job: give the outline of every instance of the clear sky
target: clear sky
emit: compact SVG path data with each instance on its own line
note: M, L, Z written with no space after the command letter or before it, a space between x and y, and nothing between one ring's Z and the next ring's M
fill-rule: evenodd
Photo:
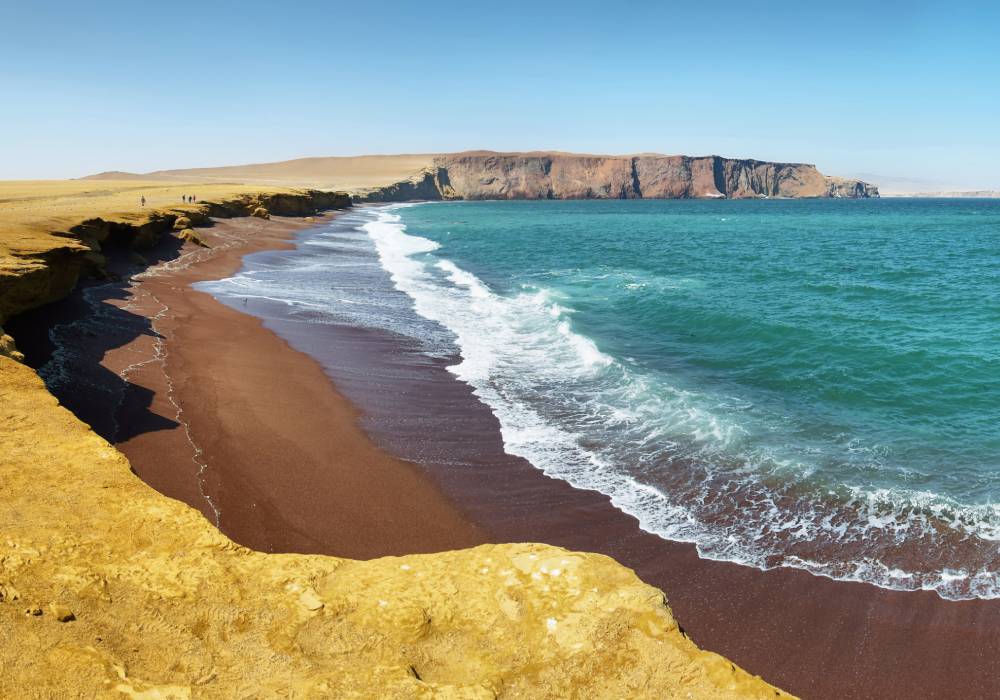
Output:
M451 151L478 148L505 150L551 149L602 153L663 152L813 162L829 174L874 173L969 187L1000 188L1000 15L995 5L954 2L587 2L439 2L217 2L60 2L0 0L0 178L72 177L110 169L133 171L271 161L302 156Z

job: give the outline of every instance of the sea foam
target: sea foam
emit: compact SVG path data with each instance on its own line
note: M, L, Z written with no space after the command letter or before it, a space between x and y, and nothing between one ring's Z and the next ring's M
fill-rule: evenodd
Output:
M468 383L499 420L506 451L577 487L602 491L619 508L637 518L642 528L667 539L694 543L703 557L731 561L764 569L787 565L837 579L865 581L889 588L934 590L946 598L999 597L998 576L989 569L991 553L968 547L969 569L950 569L934 564L936 553L950 547L956 535L981 541L996 539L1000 513L995 506L967 506L940 496L901 489L874 490L848 484L831 490L810 481L817 467L777 439L762 446L747 438L781 431L781 418L757 414L741 398L707 395L649 374L602 351L595 341L576 330L567 300L551 289L532 287L499 292L445 256L437 242L408 232L395 206L368 210L369 221L362 224L394 286L410 298L415 312L452 332L462 360L448 368L459 379ZM804 442L793 447L806 455L823 450ZM941 521L954 523L954 530L940 533Z

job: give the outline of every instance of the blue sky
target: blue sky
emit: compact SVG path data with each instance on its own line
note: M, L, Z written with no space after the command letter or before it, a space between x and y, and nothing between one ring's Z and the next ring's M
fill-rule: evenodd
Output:
M552 149L601 153L664 152L813 162L830 174L872 173L967 187L1000 187L1000 11L984 3L823 3L465 2L169 2L0 2L0 178L71 177L114 168L133 171L269 161L311 155L450 151L477 148L508 150Z

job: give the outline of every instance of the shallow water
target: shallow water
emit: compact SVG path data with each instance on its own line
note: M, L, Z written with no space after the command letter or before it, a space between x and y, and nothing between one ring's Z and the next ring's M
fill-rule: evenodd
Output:
M506 449L556 477L609 494L617 506L639 518L644 528L668 539L695 542L701 555L765 568L790 565L837 578L864 580L894 588L932 588L948 598L1000 596L1000 510L994 505L1000 486L1000 202L963 200L639 201L441 203L358 210L300 238L298 250L251 257L237 277L201 286L231 301L240 297L264 300L299 318L382 329L414 339L429 356L452 359L451 372L469 384L500 420Z

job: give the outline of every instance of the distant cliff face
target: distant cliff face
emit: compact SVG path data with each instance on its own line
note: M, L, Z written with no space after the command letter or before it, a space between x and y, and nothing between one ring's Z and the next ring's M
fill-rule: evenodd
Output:
M861 198L878 197L878 189L868 183L824 176L813 165L724 158L716 156L698 157L652 155L630 156L597 156L549 153L510 154L487 152L473 152L434 157L433 165L408 180L367 192L359 198L366 201L403 201L411 199L522 199L743 198L776 197L784 198L829 197Z

